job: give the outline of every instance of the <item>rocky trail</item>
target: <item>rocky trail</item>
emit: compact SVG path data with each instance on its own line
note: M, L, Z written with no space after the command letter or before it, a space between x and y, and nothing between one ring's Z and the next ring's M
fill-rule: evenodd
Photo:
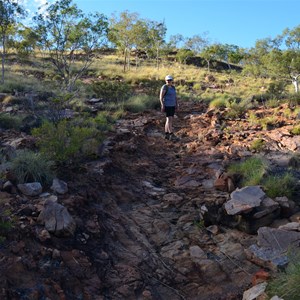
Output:
M54 195L59 203L69 211L76 224L76 230L72 236L59 236L49 233L37 220L45 200L41 196L29 197L1 191L1 199L14 214L16 225L0 248L0 299L85 299L109 299L174 300L178 299L217 300L237 300L243 298L243 292L252 286L255 275L265 266L248 255L246 250L257 243L257 234L250 234L229 226L235 219L218 221L220 208L230 199L230 182L224 181L222 186L216 189L216 181L227 163L252 154L248 149L249 143L257 134L257 129L251 128L242 120L236 121L236 130L226 135L221 132L222 115L215 111L208 111L204 103L184 102L174 122L179 141L165 140L163 135L164 117L159 111L148 111L141 114L130 114L118 123L116 129L100 148L98 160L87 162L71 172L67 172L64 179L68 185L68 192L62 195ZM268 145L268 155L275 165L286 166L291 152L297 151L299 141L286 133L289 123L285 127L261 133ZM211 211L209 218L203 218L207 211Z

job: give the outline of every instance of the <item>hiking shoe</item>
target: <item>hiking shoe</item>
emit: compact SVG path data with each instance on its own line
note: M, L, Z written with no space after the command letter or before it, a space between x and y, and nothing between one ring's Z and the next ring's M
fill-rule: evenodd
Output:
M169 133L165 133L165 139L170 140L170 134Z
M179 141L179 139L175 134L171 133L169 139L169 140L174 141Z

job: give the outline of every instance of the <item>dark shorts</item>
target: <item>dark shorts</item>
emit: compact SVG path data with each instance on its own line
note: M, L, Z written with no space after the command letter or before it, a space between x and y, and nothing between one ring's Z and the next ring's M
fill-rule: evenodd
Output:
M175 113L175 106L166 106L165 109L166 117L173 117Z

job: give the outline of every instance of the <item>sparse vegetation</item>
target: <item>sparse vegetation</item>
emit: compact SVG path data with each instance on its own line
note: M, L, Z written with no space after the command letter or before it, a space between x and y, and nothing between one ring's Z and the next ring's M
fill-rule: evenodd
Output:
M258 152L263 151L265 147L265 143L264 139L260 138L253 140L249 147L251 151L252 150Z
M291 130L291 133L294 135L300 135L300 124L297 124L299 125L295 125Z
M22 122L20 117L16 115L11 115L7 113L0 113L0 128L5 129L20 129L21 124Z
M147 109L153 109L157 107L159 103L158 103L157 99L147 95L139 95L131 97L128 101L127 100L124 104L124 109L131 112L141 112L146 110Z
M240 178L240 182L241 186L255 185L259 185L262 181L264 177L267 173L269 167L268 162L264 159L258 156L253 156L241 162L239 162L232 164L228 167L228 172L236 177Z
M298 249L291 249L294 251L289 251L289 261L288 265L284 270L280 271L276 274L275 278L268 283L267 290L267 294L270 298L276 295L284 299L293 300L298 300L300 293L300 287L299 283L300 279L300 260L299 253Z
M52 169L53 163L40 153L36 153L32 151L28 150L16 150L16 156L11 162L10 171L16 178L18 183L39 182L42 184L47 184L51 183L51 182L54 177L54 173Z
M46 121L41 127L33 129L32 134L38 138L38 143L41 152L52 160L60 164L70 162L81 157L92 155L96 153L97 145L101 138L100 131L95 128L94 124L76 124L74 125L66 120L62 120L57 125ZM89 147L85 147L86 143L90 145Z
M286 197L290 198L292 197L297 185L297 181L295 177L290 173L286 172L285 174L279 175L270 175L265 178L262 182L262 184L265 190L267 195L271 198L286 196Z
M232 164L228 166L228 172L233 176L238 179L240 186L259 185L263 187L267 195L272 198L283 196L292 197L295 190L297 186L297 181L295 177L289 172L285 172L282 174L272 174L268 161L258 156L253 156L243 161Z
M2 203L1 202L0 211L0 244L4 241L8 231L13 227L13 223L10 217L11 212L2 205Z

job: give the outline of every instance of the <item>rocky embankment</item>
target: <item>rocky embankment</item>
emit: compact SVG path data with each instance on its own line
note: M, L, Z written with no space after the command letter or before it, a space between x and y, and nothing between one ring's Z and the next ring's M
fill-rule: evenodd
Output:
M99 147L99 159L88 162L71 171L54 183L49 191L29 192L4 180L1 193L1 205L11 211L14 224L0 250L1 282L0 299L132 299L155 300L159 299L236 300L243 298L244 291L265 280L279 267L287 263L285 250L299 240L299 219L297 202L287 198L269 199L260 187L237 189L234 180L226 175L223 168L231 161L253 155L248 146L258 134L257 128L251 128L245 120L223 120L222 112L208 110L203 103L183 103L175 122L176 131L179 141L170 141L163 138L164 117L160 112L150 111L140 114L131 114L117 124L117 130ZM287 133L291 122L273 130L260 131L259 135L266 141L267 147L265 154L273 164L283 168L287 167L292 153L297 152L300 143L298 138ZM17 139L6 132L2 132L2 145L16 148L31 144L31 139L25 135ZM230 133L224 131L224 124L231 128Z

